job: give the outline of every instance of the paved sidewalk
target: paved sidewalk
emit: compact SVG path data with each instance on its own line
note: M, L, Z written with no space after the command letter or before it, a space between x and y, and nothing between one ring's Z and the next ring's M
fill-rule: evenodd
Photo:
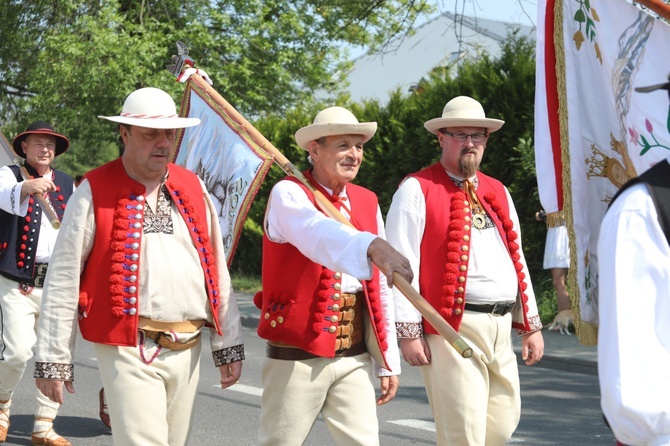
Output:
M535 366L563 371L593 375L597 375L597 346L584 346L579 342L575 333L564 335L557 331L548 331L544 329L543 334L545 345L545 352L542 360ZM253 293L236 292L237 300L241 311L242 323L245 327L256 329L261 312L253 305ZM520 338L513 335L514 348L520 359L521 347Z

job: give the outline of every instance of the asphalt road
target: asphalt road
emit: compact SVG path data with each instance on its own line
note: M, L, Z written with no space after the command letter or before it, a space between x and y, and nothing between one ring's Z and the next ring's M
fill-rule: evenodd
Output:
M593 375L520 365L522 381L522 415L520 425L509 444L544 445L614 445L614 438L602 421L599 405L599 393L597 377ZM218 388L218 370L214 368L210 353L204 349L201 367L201 377L194 424L190 444L194 446L225 445L255 445L260 407L260 366L264 351L264 344L251 329L245 328L246 359L240 383L226 390ZM75 359L75 395L68 394L56 422L56 430L68 438L75 446L102 445L113 445L111 433L99 420L97 395L100 385L96 362L91 344L78 338ZM434 431L430 410L418 370L404 366L401 378L401 388L395 400L379 409L381 444L390 446L435 444ZM14 396L9 434L6 445L30 445L34 402L32 371L31 362ZM333 444L322 421L318 419L305 445L326 445Z

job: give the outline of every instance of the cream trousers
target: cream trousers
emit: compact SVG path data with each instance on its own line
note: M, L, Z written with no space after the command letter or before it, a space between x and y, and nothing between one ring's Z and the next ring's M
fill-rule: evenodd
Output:
M264 358L262 365L262 375L263 391L261 403L260 430L257 444L261 446L282 446L303 445L320 412L336 446L374 446L379 444L378 426L375 393L372 377L372 362L369 354L365 353L358 356L334 358L317 358L299 361Z
M34 288L30 295L25 296L18 291L19 283L0 275L0 401L6 401L11 397L23 374L27 363L33 356L33 348L36 342L36 329L39 316L42 297L42 288ZM37 401L35 413L35 417L54 419L57 415L59 404L50 400L33 385Z
M114 445L171 446L182 446L188 443L195 399L199 378L199 364L202 342L198 342L193 348L181 351L172 351L162 347L151 364L147 364L142 360L140 347L121 347L94 343L98 361L99 370L104 388L110 414ZM150 347L144 351L144 356L148 361L157 351L157 347ZM150 346L153 341L146 341L145 345Z
M438 446L504 446L511 437L518 424L520 416L520 397L518 367L511 340L511 314L502 316L466 311L458 334L473 348L473 357L465 359L439 335L425 336L432 354L432 364L421 367L423 377L432 411L435 419Z

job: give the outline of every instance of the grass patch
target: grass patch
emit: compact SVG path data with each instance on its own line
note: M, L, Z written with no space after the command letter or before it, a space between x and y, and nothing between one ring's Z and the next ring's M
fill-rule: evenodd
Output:
M231 280L232 284L235 291L246 292L256 292L262 290L262 285L261 278L258 276L235 274L231 274Z

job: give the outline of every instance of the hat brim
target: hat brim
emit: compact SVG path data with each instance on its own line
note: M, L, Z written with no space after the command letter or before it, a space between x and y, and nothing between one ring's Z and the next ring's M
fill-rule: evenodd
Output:
M55 156L58 156L65 152L69 147L70 142L69 142L68 138L63 135L59 134L47 129L38 129L24 132L16 136L13 141L12 144L14 151L18 156L25 159L26 155L23 150L21 144L30 134L36 134L52 136L56 138Z
M307 150L309 142L325 136L342 135L362 135L365 139L361 142L367 142L376 133L377 127L377 122L365 122L367 123L349 124L323 123L309 125L298 130L295 134L295 138L297 143L303 150Z
M440 129L448 127L478 127L485 128L490 132L494 132L500 129L505 122L501 120L489 118L473 118L469 119L455 118L441 118L430 119L429 121L425 122L424 127L433 134L436 134Z
M197 125L201 122L199 118L172 117L170 118L136 118L120 116L97 116L99 118L122 124L140 127L158 129L175 129L192 127Z

